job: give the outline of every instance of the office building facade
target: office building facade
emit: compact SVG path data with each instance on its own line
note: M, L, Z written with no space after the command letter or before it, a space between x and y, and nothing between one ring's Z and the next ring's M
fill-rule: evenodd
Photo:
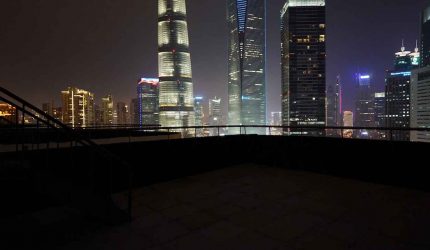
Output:
M411 86L411 127L414 128L430 129L430 66L416 70L412 71ZM410 131L411 141L426 142L430 142L430 130L428 131Z
M342 116L342 90L341 79L338 75L334 84L332 83L327 86L327 126L332 127L339 127L343 125ZM335 137L340 135L340 131L335 129L328 129L327 132L327 136L335 136Z
M139 122L138 124L145 126L156 126L160 125L160 120L159 97L160 92L159 87L159 83L158 79L152 78L142 78L138 84L137 90L139 103L138 104L138 110L137 110L139 118L138 117Z
M140 122L141 118L140 111L141 110L140 106L140 99L138 98L134 98L131 100L130 107L130 121L131 125L136 126L142 126L141 121Z
M68 87L68 89L61 92L62 96L63 123L67 124L74 128L86 127L90 127L95 125L94 108L94 94L88 91L74 87Z
M395 54L394 70L387 71L386 80L386 126L392 128L409 128L410 124L411 98L410 94L411 86L411 71L419 67L420 55L418 48L415 48L414 52L407 51L402 43L401 51L400 51ZM391 140L410 141L410 131L405 131L394 130L389 136Z
M200 96L196 96L194 99L195 120L195 126L203 126L204 122L203 120L204 118L204 108L203 101L204 103L204 98Z
M117 102L116 109L117 115L117 119L116 124L121 125L127 125L130 123L129 118L129 106L124 103L125 102Z
M114 104L112 95L107 95L101 99L101 108L100 113L101 111L101 125L105 126L109 126L114 124Z
M302 127L311 126L326 126L326 9L324 0L291 0L286 2L281 12L281 22L282 78L282 103L283 125L288 126L298 126ZM321 130L313 130L309 129L305 133L321 135ZM303 131L291 129L290 132Z
M368 74L357 74L356 77L357 85L358 91L357 89L356 105L355 120L354 124L358 127L375 127L375 119L374 102L373 104L374 98L374 93L372 90L371 80L372 82L372 76ZM367 131L361 131L365 133Z
M227 19L229 35L228 56L228 125L266 125L266 8L266 0L227 0ZM265 130L257 129L251 129L253 133L263 134ZM229 129L230 134L239 133L239 129Z
M222 116L221 99L216 97L213 97L215 98L209 100L209 118L208 116L209 121L208 122L209 126L218 126L222 125L222 121L223 117ZM213 128L208 131L210 131L210 135L213 136L218 135L218 131L221 131L216 128Z
M354 127L354 113L351 111L344 111L343 114L343 127L351 128ZM346 129L344 130L343 131L343 137L346 138L353 138L354 131L351 129Z

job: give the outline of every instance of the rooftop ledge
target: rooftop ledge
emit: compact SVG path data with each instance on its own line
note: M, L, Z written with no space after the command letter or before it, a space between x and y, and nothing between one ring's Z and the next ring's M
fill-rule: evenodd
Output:
M430 249L430 199L428 175L423 163L427 161L430 144L401 142L333 139L329 138L256 136L249 135L143 142L103 145L109 150L128 162L131 166L133 183L132 222L113 226L89 222L81 223L82 217L73 218L69 208L48 208L25 217L20 216L11 224L19 233L21 229L30 229L30 241L20 234L15 242L30 242L35 246L69 249L375 249ZM39 159L43 171L36 183L46 190L62 188L67 189L67 182L85 183L88 170L96 160L102 166L93 169L101 184L106 183L108 162L98 159L88 160L86 148L76 148L72 151L60 148L41 153L36 151L20 152L21 159ZM126 210L128 203L125 191L130 172L122 166L113 165L113 201L117 206ZM12 230L3 223L6 214L2 214L0 234L8 233ZM1 189L8 194L16 190L12 185ZM101 210L97 203L91 208L98 214ZM82 185L83 192L70 193L76 196L87 194ZM3 153L0 163L10 155ZM22 194L32 190L30 185Z

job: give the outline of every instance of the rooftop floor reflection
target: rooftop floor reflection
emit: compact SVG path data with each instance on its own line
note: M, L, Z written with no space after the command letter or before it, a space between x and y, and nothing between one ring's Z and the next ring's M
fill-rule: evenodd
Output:
M131 224L109 228L104 228L89 236L68 245L63 249L235 249L410 249L430 249L430 215L428 211L430 204L430 193L299 171L294 171L250 164L246 164L156 184L135 190L133 194L133 220ZM115 202L126 209L127 203L126 194L115 194Z

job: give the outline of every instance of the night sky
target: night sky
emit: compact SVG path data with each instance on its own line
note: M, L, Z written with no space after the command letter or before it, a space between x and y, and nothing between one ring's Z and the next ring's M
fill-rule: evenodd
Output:
M140 77L156 77L158 65L157 54L157 0L3 0L0 8L0 84L37 105L53 100L60 106L60 91L71 85L95 92L98 103L103 95L113 94L116 101L129 101L135 94L136 81ZM407 49L412 50L419 35L420 11L429 4L429 0L327 0L327 37L328 69L327 82L334 82L337 74L341 74L345 87L345 109L353 109L354 84L353 76L356 71L373 73L376 90L383 90L385 70L392 67L394 53L400 49L402 39L405 39ZM209 98L218 96L222 98L226 107L227 95L227 49L226 0L187 0L195 95L200 95ZM267 0L268 22L267 66L268 112L280 110L281 81L280 76L280 23L279 12L285 0Z

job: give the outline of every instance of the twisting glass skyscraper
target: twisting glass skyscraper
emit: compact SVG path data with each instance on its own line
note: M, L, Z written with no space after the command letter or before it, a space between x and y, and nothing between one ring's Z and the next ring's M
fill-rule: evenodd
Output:
M229 96L228 105L228 121L229 125L266 125L266 84L265 77L266 33L266 9L265 11L266 0L227 0L227 18L229 30L229 59L228 92ZM248 132L259 133L265 132L256 129ZM229 133L239 133L238 129L232 129Z
M194 126L194 106L192 76L190 53L185 0L158 0L158 46L159 68L159 94L160 124L165 127L180 126Z
M325 126L326 121L326 31L325 0L287 0L282 10L281 14L282 64L282 101L283 124L290 126ZM321 130L317 131L307 130L305 133L320 134Z

